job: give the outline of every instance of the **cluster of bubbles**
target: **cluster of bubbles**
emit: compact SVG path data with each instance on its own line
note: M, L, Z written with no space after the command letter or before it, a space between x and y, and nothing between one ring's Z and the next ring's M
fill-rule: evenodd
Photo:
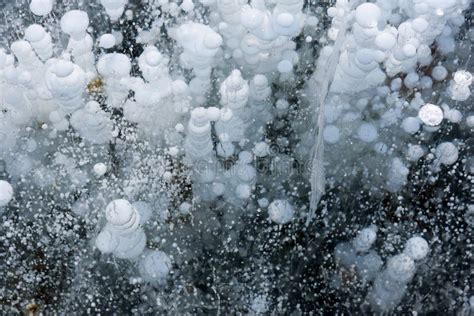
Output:
M327 161L337 162L326 170L337 178L349 172L344 166L338 167L337 158L356 144L361 151L360 159L368 158L366 153L371 152L378 160L367 159L361 163L362 169L371 174L382 174L380 186L393 192L399 191L406 183L410 166L424 159L432 162L432 170L437 173L440 164L452 165L458 162L458 151L466 145L461 141L454 139L438 144L433 140L438 131L448 129L460 129L463 135L469 135L472 130L472 113L461 102L469 99L472 74L459 62L471 53L471 44L455 43L455 38L464 22L464 17L458 13L469 8L470 1L379 1L364 3L353 8L350 1L336 1L336 5L327 11L332 18L332 25L328 32L328 37L335 41L344 26L343 19L352 29L343 39L340 56L325 104L323 138L327 145ZM334 53L334 44L323 47L317 64L321 70ZM316 69L309 87L316 90L326 78L327 74ZM312 146L313 132L308 132L302 137L299 150L303 154ZM316 121L310 119L303 123L303 119L295 124L301 131ZM467 161L467 168L472 170L472 161ZM431 51L436 44L436 53ZM307 94L316 94L308 90Z
M382 312L391 310L398 305L406 291L407 285L412 279L416 271L416 266L422 263L429 251L429 246L427 242L424 238L417 236L411 238L406 242L405 247L402 253L388 258L385 269L382 270L383 264L383 260L375 250L371 249L377 238L377 227L373 225L361 230L351 242L346 242L338 244L335 249L335 257L341 269L354 270L364 284L368 284L372 283L367 295L367 300L371 305L374 311L378 312ZM341 270L335 277L334 284L340 287L341 281Z
M207 253L225 254L240 265L248 262L255 242L258 253L268 251L264 234L279 251L297 238L285 235L300 230L316 236L318 222L304 228L301 224L309 217L310 173L321 172L328 180L327 189L349 188L352 181L380 200L388 194L399 197L408 185L415 166L424 170L427 183L434 184L443 175L461 167L471 176L474 171L474 159L465 156L474 126L471 91L472 77L469 67L474 30L463 25L471 0L378 0L369 2L338 0L325 12L301 0L250 1L224 0L145 1L141 6L126 0L102 0L94 10L104 9L112 27L95 29L93 12L79 5L59 11L54 0L30 0L31 23L21 26L20 36L0 50L0 176L0 215L35 222L38 212L71 212L82 224L72 224L76 237L86 241L80 246L94 251L88 262L74 269L79 281L87 265L120 263L131 286L142 286L147 308L156 311L179 311L178 295L191 304L204 287L221 304L219 290L211 285L219 279L229 281L229 296L244 292L245 312L259 314L272 310L283 313L293 311L281 306L288 296L272 297L267 285L276 277L267 271L265 254L258 258L259 267L249 264L261 279L250 281L249 270L242 270L244 277L228 280L229 270L192 284L187 278ZM366 287L363 300L375 313L393 310L402 302L419 266L428 259L433 235L418 228L400 237L407 240L401 253L376 251L381 222L362 229L350 243L337 241L332 255L338 269L330 282L336 290L345 288L344 274L356 276ZM149 8L149 27L132 35L121 29L132 20L136 6ZM317 142L315 137L318 127L326 147L318 171L308 169ZM328 228L329 203L322 205L320 221ZM466 224L472 229L472 204L463 209ZM335 55L338 61L333 74L324 71ZM170 287L176 301L161 302ZM384 218L382 226L398 226L392 218ZM246 291L243 279L254 284L251 290Z

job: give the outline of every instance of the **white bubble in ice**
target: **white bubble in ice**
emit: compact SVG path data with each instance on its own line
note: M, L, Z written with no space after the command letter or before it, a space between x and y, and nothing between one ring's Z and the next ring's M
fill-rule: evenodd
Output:
M253 161L253 157L251 153L248 151L243 151L239 153L239 162L242 163L248 164L252 162Z
M374 251L371 251L365 255L358 257L356 263L356 268L359 275L364 281L368 281L372 280L376 277L383 265L383 262L380 256Z
M444 67L439 65L434 67L431 74L433 79L437 81L442 81L447 78L448 73L447 69Z
M51 68L51 72L55 74L56 76L60 78L64 78L70 75L74 70L74 65L72 62L65 60L58 60L55 65Z
M367 65L373 62L374 60L374 51L370 49L363 48L356 52L356 57L357 61L363 65Z
M125 5L127 4L128 0L100 0L101 4L104 6L105 10L109 16L112 21L117 21L123 13Z
M404 84L407 88L412 89L416 87L419 81L419 75L415 72L410 72L405 78L403 82L404 82Z
M107 221L113 225L118 226L125 225L132 221L134 215L136 216L137 211L135 209L127 200L122 199L118 199L109 203L106 208L105 213Z
M394 280L399 280L405 283L409 281L414 276L415 272L415 265L414 261L411 257L406 254L402 254L396 255L390 258L387 264L387 272L390 277Z
M81 40L85 36L86 30L89 25L89 19L87 13L83 11L77 10L72 10L65 13L60 20L61 30L65 33L71 36L75 39Z
M194 5L192 0L183 0L182 5L181 3L180 7L183 11L188 12L192 11L194 9Z
M159 284L164 284L169 276L171 269L171 261L167 254L161 251L150 251L140 260L139 265L139 270L140 274L144 280L151 282L155 281Z
M396 44L396 39L394 35L388 32L381 32L376 36L375 41L376 46L380 49L384 51L389 50Z
M126 55L119 53L111 53L102 56L99 60L97 64L97 68L100 74L106 77L112 77L121 78L126 77L129 75L131 68L131 64L130 60Z
M123 36L121 32L117 31L113 31L112 34L114 36L116 45L117 45L121 44L123 40Z
M399 190L405 184L407 180L407 176L409 173L409 169L406 167L401 159L395 156L392 161L388 168L387 181L387 187L390 191L395 192Z
M146 245L146 235L142 229L136 229L133 233L127 234L117 234L118 242L118 247L115 249L114 254L117 258L125 259L129 259L134 258L140 255L143 251Z
M13 197L13 189L9 182L2 180L0 180L0 207L4 207L5 206L10 202Z
M236 189L236 195L241 199L248 199L251 195L252 191L251 187L247 184L239 184Z
M180 204L179 209L180 213L183 214L190 214L192 210L192 204L187 202L184 202Z
M114 35L110 34L103 34L99 39L99 46L106 49L112 48L116 43L116 40Z
M471 115L467 117L466 120L466 125L470 128L474 128L474 115Z
M406 254L415 260L420 260L426 257L429 251L429 246L427 242L424 238L416 236L411 238L406 242L404 252Z
M426 19L419 17L420 18L415 18L412 22L412 27L416 32L421 33L425 31L428 28L429 24L426 20Z
M411 145L411 143L408 147L407 156L408 160L412 161L416 161L420 159L425 153L425 152L422 146L418 145Z
M275 107L279 110L284 110L288 109L289 105L288 101L284 99L278 99L275 104Z
M288 73L292 71L293 66L291 62L287 60L282 60L282 61L278 63L277 68L280 73Z
M363 141L366 142L371 142L375 141L378 137L378 132L376 128L373 124L367 123L362 123L357 132L358 137Z
M240 163L235 166L236 172L236 174L240 180L246 182L250 182L254 180L256 176L256 172L255 168L251 165L246 163Z
M175 130L180 133L184 132L185 130L185 128L183 124L179 123L175 125Z
M104 175L107 171L107 166L103 163L98 163L93 166L93 168L94 174L98 177L100 177Z
M431 89L433 84L433 80L428 76L423 76L420 80L420 88L423 89Z
M90 211L91 209L88 201L86 200L88 199L80 198L72 205L71 210L73 213L79 216L85 217Z
M378 22L381 17L381 12L380 8L376 5L372 3L363 3L356 8L355 17L358 24L365 28L372 28L377 26Z
M210 121L217 121L220 119L221 115L221 111L219 108L215 107L211 107L207 108L207 114Z
M444 142L440 144L439 144L436 149L435 154L440 163L446 165L450 165L454 164L457 160L459 155L459 152L457 148L453 143L449 142Z
M118 246L118 239L113 233L106 229L104 229L104 230L100 232L98 236L96 237L95 244L99 251L103 253L110 253L114 251Z
M267 313L268 312L270 303L269 302L266 295L259 295L255 297L254 297L251 302L250 307L251 312L248 314L255 315L263 315Z
M369 250L372 245L375 241L377 236L375 227L369 227L362 229L353 240L352 244L355 250L359 252L365 252Z
M279 13L277 17L277 23L281 26L287 27L291 26L294 22L294 16L289 13Z
M292 206L288 201L284 200L273 200L275 201L271 202L268 208L269 218L274 222L281 225L285 224L289 222L293 219L294 215L294 211Z
M212 186L212 190L215 195L220 196L224 194L226 189L225 185L219 182L214 182Z
M445 110L444 116L446 119L452 123L457 123L461 122L463 116L462 113L458 110L454 109L450 109L446 111Z
M266 208L269 204L269 202L267 198L259 198L257 202L259 207L262 208Z
M401 78L396 78L392 80L390 84L390 88L392 91L396 91L400 90L402 86L402 82Z
M45 16L49 14L52 10L53 6L53 0L32 0L29 6L31 12L36 15L41 16Z
M403 46L402 50L405 56L409 58L410 58L415 56L417 51L415 46L411 44L407 44Z
M406 117L402 122L402 127L404 131L411 134L415 134L420 128L420 120L416 117Z
M448 91L452 99L458 101L466 101L470 97L471 93L469 86L472 84L473 78L472 74L470 72L462 70L454 72L453 79L448 87Z
M374 147L373 147L376 152L383 155L384 153L385 155L388 151L388 146L386 144L382 142L379 142L375 144Z
M257 9L249 8L241 13L240 21L243 26L251 30L257 28L262 22L264 18L262 13L261 11Z
M326 142L333 144L338 142L340 138L340 134L339 129L337 126L333 125L326 125L323 131L323 137Z
M437 38L436 43L437 41L437 49L441 54L445 55L454 52L456 45L454 37L450 36L442 36Z
M268 144L267 143L262 141L263 142L260 142L256 143L253 149L253 153L258 157L263 157L267 156L270 152L270 148Z
M222 110L221 108L221 116L220 120L224 122L230 121L232 119L233 115L233 113L231 109L227 108L223 108Z
M103 144L109 141L113 136L113 123L106 112L100 109L100 105L95 101L89 101L84 108L78 110L71 115L70 120L71 125L79 134L83 139L95 144Z
M442 122L443 118L443 113L442 109L438 106L433 104L427 103L419 109L418 116L419 118L423 123L424 124L428 126L436 126L440 124Z
M45 35L45 31L43 27L41 25L37 24L31 24L25 31L25 39L29 41L30 42L37 42L41 40Z
M453 78L454 82L459 85L467 86L471 85L473 81L473 77L471 73L467 71L463 70L459 70L454 73Z

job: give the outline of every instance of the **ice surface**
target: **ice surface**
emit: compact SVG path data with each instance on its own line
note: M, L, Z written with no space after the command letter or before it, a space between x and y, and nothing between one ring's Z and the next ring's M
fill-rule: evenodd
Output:
M300 0L250 1L230 0L180 1L156 0L144 1L104 0L91 4L40 0L0 3L5 18L0 22L0 207L0 249L4 256L0 289L3 294L0 314L116 313L125 314L225 314L429 313L466 314L472 309L468 267L473 213L469 195L469 180L474 171L470 138L474 127L471 102L473 29L468 23L471 0L434 1L340 0L316 4Z

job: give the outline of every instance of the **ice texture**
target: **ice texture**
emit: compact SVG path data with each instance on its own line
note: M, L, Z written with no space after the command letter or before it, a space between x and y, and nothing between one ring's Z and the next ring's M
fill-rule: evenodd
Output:
M469 265L473 238L474 211L471 199L474 162L472 155L473 112L471 95L474 33L470 0L342 0L313 2L300 0L224 0L72 1L32 0L2 2L0 25L0 272L1 314L189 314L428 314L470 314L473 310Z

